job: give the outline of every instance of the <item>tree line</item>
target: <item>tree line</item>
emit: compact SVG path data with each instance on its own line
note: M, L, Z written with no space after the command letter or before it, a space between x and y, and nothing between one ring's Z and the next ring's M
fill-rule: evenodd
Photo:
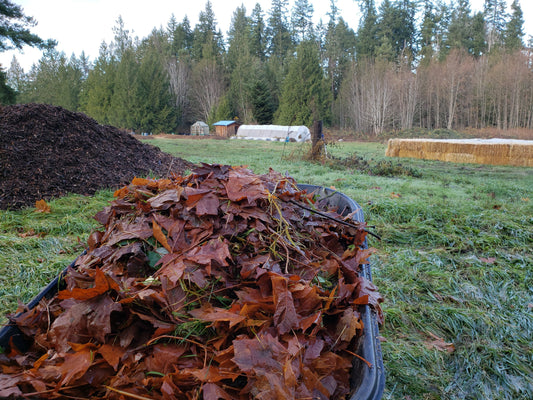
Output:
M236 7L226 36L218 28L212 5L208 0L194 27L186 15L180 23L172 14L165 28L155 29L146 38L134 38L119 17L113 30L114 38L110 43L102 42L97 59L91 61L84 54L68 56L47 45L40 60L26 73L14 57L8 71L0 71L7 83L0 102L35 102L48 103L83 112L103 123L138 132L185 132L196 119L212 123L218 120L238 118L243 123L312 125L313 120L323 120L325 125L372 135L388 131L417 127L459 129L467 127L533 128L533 74L532 39L524 44L523 15L519 2L514 0L508 14L506 0L485 0L483 11L473 13L468 0L383 0L377 8L374 0L359 0L361 19L349 22L358 27L352 30L333 0L325 19L313 25L313 7L308 0L272 0L270 10L263 10L258 2L249 14L244 6Z

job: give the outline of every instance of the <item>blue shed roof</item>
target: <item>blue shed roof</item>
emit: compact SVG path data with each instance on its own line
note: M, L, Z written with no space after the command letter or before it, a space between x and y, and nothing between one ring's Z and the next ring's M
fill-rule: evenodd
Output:
M219 121L213 124L215 126L228 126L233 124L237 122L233 120L222 120L224 121Z

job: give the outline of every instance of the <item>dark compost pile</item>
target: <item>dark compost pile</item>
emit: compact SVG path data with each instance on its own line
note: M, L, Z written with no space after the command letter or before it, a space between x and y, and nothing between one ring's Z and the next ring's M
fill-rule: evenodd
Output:
M190 166L188 162L165 153L154 147L140 142L131 135L114 127L102 125L84 114L72 112L60 107L42 104L23 104L0 107L0 209L16 209L34 205L36 200L60 197L68 193L91 195L102 188L117 188L129 182L136 176L148 176L167 177L171 172L181 173Z

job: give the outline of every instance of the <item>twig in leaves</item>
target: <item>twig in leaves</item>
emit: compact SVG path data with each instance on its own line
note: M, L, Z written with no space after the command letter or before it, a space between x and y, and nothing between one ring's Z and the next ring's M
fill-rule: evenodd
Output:
M371 368L373 367L372 363L371 363L364 358L357 354L346 349L343 350L345 351L351 355L356 357L360 359L361 361L365 362L368 367Z
M303 204L297 202L293 200L288 200L288 202L293 204L308 211L337 222L347 226L352 227L359 230L359 226L356 225L343 220L338 219L331 216L322 212L303 205ZM380 236L366 229L364 229L365 232L378 239L378 240L382 240Z

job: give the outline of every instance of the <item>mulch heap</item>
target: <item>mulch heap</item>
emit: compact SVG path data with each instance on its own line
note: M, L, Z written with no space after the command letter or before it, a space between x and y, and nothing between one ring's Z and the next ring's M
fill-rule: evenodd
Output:
M340 215L297 186L293 179L271 170L267 175L256 175L246 168L205 164L197 167L187 176L156 180L135 178L131 184L116 191L114 201L95 216L102 228L89 236L87 253L78 258L75 269L70 268L65 277L65 287L50 299L42 300L36 307L9 318L24 333L30 348L24 352L11 345L0 357L0 396L49 398L218 400L333 399L346 398L350 392L350 374L363 328L359 307L369 303L382 319L379 303L383 300L372 283L359 274L371 251L364 244L366 234L365 225Z
M90 195L103 188L117 188L130 182L135 177L145 177L150 176L165 177L173 173L181 173L192 165L186 161L169 155L150 145L141 143L131 135L111 126L100 125L93 119L82 113L77 113L55 106L40 104L25 104L0 107L0 209L18 209L34 205L36 201L43 199L47 200L71 193Z

